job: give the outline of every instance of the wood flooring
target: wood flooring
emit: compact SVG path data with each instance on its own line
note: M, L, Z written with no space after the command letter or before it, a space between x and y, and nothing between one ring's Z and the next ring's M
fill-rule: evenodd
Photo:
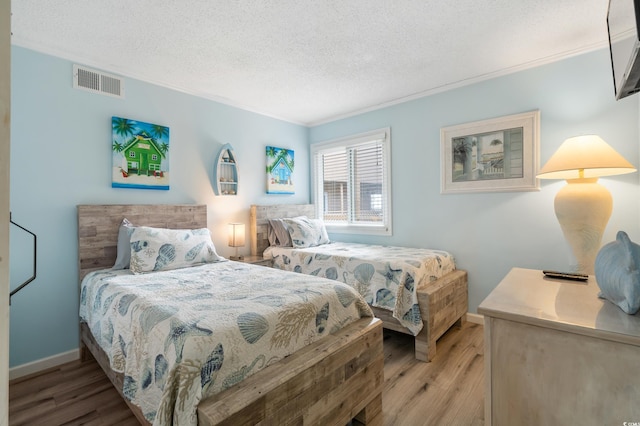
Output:
M385 365L384 369L385 381L383 396L384 426L414 426L431 425L480 426L484 425L483 416L484 365L483 354L483 326L467 322L462 329L453 328L443 335L438 342L436 357L429 364L414 359L414 340L411 336L385 330L384 339ZM139 425L136 420L95 361L74 361L38 374L12 381L9 385L9 426L28 425Z

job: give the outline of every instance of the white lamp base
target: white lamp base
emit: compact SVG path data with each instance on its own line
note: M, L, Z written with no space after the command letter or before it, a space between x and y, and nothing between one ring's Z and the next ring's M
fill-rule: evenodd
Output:
M593 274L596 255L599 251L603 233L611 215L613 202L611 195L608 190L597 182L597 178L590 179L575 179L567 180L567 184L556 195L554 204L556 216L559 222L565 237L571 247L577 262L576 272L588 274Z

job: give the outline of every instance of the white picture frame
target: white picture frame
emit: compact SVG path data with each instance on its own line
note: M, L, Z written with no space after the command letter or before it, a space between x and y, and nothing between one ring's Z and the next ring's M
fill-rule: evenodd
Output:
M540 111L536 110L518 114L441 128L441 194L484 192L540 191L539 181L536 177L539 167L539 141Z

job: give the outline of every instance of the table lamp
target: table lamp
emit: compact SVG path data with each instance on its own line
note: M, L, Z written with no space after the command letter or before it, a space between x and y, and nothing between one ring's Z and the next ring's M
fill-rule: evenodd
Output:
M635 168L602 139L596 135L585 135L566 139L536 176L541 179L564 179L568 182L556 195L554 203L555 213L565 237L571 247L577 261L576 272L593 275L595 258L599 250L602 237L612 211L612 198L610 192L596 181L599 177L636 172Z
M228 246L236 248L235 256L230 256L230 260L241 260L245 257L238 255L238 247L243 247L245 244L245 225L241 223L230 223L228 226L229 235L228 236Z

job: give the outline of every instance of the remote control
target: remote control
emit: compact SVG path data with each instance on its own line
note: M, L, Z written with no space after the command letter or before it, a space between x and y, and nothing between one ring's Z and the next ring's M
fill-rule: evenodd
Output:
M563 272L547 270L543 270L543 274L548 277L553 278L584 281L588 280L588 275L579 273Z

